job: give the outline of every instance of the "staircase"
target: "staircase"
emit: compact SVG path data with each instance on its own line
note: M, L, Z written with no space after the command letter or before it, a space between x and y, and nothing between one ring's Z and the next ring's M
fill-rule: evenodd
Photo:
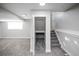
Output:
M55 31L51 31L51 48L54 47L60 47L61 46L56 35Z
M37 33L36 31L36 37L35 44L35 48L37 52L45 52L45 34L43 33L38 33L40 32Z

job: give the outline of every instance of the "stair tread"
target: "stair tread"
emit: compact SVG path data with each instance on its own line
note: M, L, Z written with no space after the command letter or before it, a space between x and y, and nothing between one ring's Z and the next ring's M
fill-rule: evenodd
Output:
M51 44L59 44L59 42L54 42Z
M57 37L50 37L53 39L57 39Z
M51 42L60 42L57 40L51 40Z
M56 37L56 35L51 35L51 37Z
M55 34L50 34L53 35L57 35Z
M52 43L52 45L61 45L58 43Z
M62 46L59 44L59 41L56 35L55 31L51 31L51 46L53 47L57 46L58 47Z
M51 38L51 40L59 40L56 38Z
M50 37L53 38L57 38L55 35L54 37Z
M59 44L51 44L51 46L62 46Z
M51 34L57 34L53 32L52 32Z

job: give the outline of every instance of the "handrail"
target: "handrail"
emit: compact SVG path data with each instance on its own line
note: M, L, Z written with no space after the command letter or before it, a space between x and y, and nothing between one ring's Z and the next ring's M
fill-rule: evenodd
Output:
M67 33L69 35L73 36L77 38L79 38L79 35L72 33L70 33L66 31L55 30L58 32Z

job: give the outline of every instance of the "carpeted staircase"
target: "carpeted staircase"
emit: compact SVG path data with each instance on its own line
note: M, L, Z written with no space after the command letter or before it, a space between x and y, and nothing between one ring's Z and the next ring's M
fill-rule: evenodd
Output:
M45 50L45 33L36 33L35 48L35 55L38 56L68 56L68 54L62 49L57 37L55 31L51 31L51 52L50 53L46 53Z
M56 35L55 31L51 31L51 48L54 47L60 47L61 46Z
M35 50L41 52L45 52L45 34L43 33L36 33L36 37L35 44Z
M44 35L46 34L42 33L36 33L36 50L45 50L45 36ZM61 47L61 46L56 35L55 31L51 31L51 48L54 47Z

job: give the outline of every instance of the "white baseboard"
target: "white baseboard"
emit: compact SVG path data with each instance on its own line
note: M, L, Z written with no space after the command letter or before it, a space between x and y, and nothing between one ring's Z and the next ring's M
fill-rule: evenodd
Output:
M30 49L30 52L34 54L32 55L35 55L35 51L32 49Z
M28 38L28 39L32 37L0 37L1 38Z
M30 51L31 52L33 53L34 52L31 48Z
M50 50L46 50L46 53L50 53L52 51Z

